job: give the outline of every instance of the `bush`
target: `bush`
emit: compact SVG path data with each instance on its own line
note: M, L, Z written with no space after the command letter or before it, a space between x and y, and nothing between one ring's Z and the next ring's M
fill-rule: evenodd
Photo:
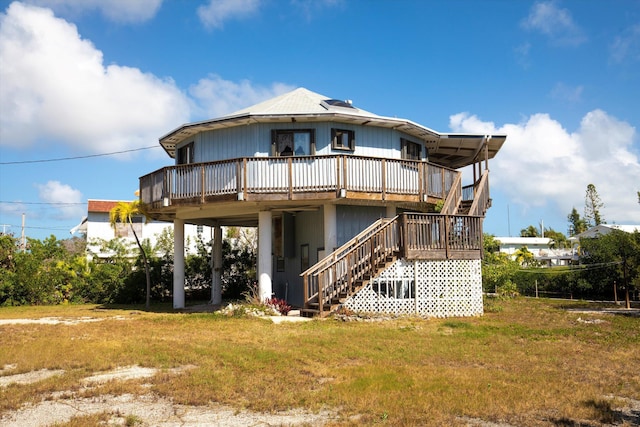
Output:
M287 316L291 309L292 308L285 300L273 297L267 300L266 299L265 304L273 308L279 313L284 316Z

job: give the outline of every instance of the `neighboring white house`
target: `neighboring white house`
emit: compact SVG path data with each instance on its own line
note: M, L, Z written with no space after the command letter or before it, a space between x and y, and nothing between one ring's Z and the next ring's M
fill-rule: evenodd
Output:
M110 211L120 201L110 200L101 200L89 199L87 216L83 218L79 225L70 230L71 234L80 233L86 235L88 256L96 256L100 258L109 258L114 254L102 249L100 242L104 240L109 241L115 238L122 238L133 247L136 245L134 236L129 225L124 223L118 223L115 228L111 226L109 216ZM165 229L173 231L173 223L158 221L150 221L146 224L143 216L135 216L133 220L133 226L138 237L141 241L148 239L153 248ZM190 224L185 226L185 241L189 243L185 245L186 254L196 254L196 243L199 236L207 243L212 239L212 228L207 226Z
M515 259L515 253L524 247L533 254L535 260L540 264L546 266L556 266L569 265L573 259L577 259L577 252L573 249L552 249L550 246L552 242L552 238L530 237L494 237L500 246L500 252L508 254L513 259Z

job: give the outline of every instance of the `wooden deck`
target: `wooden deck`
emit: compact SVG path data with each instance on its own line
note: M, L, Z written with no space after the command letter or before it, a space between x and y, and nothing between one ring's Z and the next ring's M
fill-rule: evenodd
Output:
M343 198L420 203L429 201L433 203L445 199L454 186L459 186L459 172L429 162L344 155L322 156L266 157L239 158L221 161L165 167L140 178L140 198L151 211L159 211L172 206L186 206L204 204L220 201L242 201L319 200Z

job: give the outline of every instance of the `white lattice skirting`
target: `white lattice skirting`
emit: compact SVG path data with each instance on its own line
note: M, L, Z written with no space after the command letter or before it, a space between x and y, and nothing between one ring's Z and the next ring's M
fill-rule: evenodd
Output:
M481 260L408 261L401 259L395 262L379 276L344 303L345 307L355 312L374 313L413 314L435 317L455 317L483 315Z

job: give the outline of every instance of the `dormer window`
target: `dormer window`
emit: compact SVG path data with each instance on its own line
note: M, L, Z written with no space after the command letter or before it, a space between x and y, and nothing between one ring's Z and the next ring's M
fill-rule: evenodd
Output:
M315 155L315 133L313 129L302 129L298 130L272 130L272 156L296 156Z
M337 150L354 151L355 147L355 132L352 130L345 130L332 128L331 132L332 142L332 149Z
M418 143L402 138L401 139L401 144L402 158L409 160L422 160L422 145Z

